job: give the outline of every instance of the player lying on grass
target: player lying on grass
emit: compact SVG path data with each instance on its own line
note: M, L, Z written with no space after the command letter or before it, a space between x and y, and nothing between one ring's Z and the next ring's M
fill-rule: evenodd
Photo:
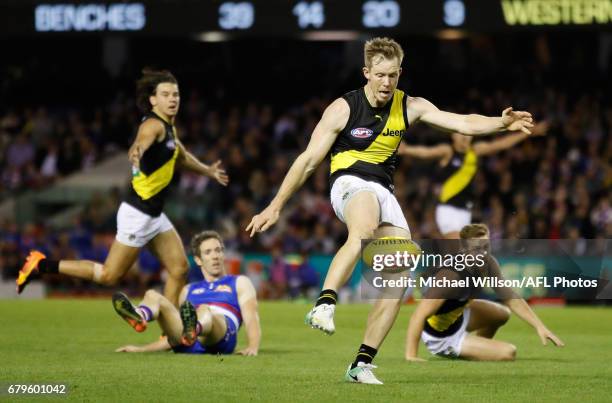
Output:
M243 355L254 356L258 354L261 336L261 331L257 307L256 292L250 280L244 276L227 275L224 263L224 248L221 236L213 231L205 231L193 237L191 246L195 261L201 269L205 280L186 285L179 296L180 308L178 309L165 297L153 289L147 291L140 305L134 306L124 294L116 293L113 297L113 305L117 313L138 332L145 331L149 321L157 320L161 329L166 336L155 342L142 346L127 345L119 348L116 352L146 352L170 350L179 353L202 354L233 354L237 341L237 334L243 320L246 330L248 346L238 352Z
M510 361L515 359L516 347L511 343L493 339L498 329L508 321L511 311L533 327L537 332L544 346L549 339L557 346L564 346L563 342L548 329L531 309L524 299L520 298L509 288L495 288L495 292L502 300L504 305L486 300L469 298L479 294L480 289L475 287L449 290L432 287L428 290L411 317L407 334L405 358L409 361L425 361L417 356L420 337L431 354L449 357L457 357L469 360L496 361ZM480 268L473 266L462 271L451 269L441 269L434 274L437 279L459 280L479 276L502 278L498 262L489 254L489 229L483 224L472 224L464 227L460 233L463 245L462 253L483 254L485 264Z

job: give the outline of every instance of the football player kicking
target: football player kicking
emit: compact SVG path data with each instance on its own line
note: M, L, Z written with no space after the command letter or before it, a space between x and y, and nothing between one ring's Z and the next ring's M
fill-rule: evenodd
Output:
M145 331L148 322L156 320L166 336L155 342L141 346L128 345L118 348L116 352L146 352L172 350L177 353L202 354L230 354L234 352L237 341L237 333L243 321L246 329L248 346L237 353L255 357L258 353L261 336L261 331L257 307L256 291L249 279L244 276L227 275L224 264L224 248L221 236L213 231L205 231L193 237L191 247L195 261L201 269L205 280L186 285L178 298L181 304L178 310L167 298L154 290L147 291L140 305L134 306L123 293L116 293L113 297L113 305L117 313L138 332Z
M563 342L547 328L524 300L516 295L510 288L494 288L495 292L502 300L504 305L480 299L471 299L468 295L477 295L481 289L473 287L466 293L467 288L459 290L437 289L432 288L428 290L411 317L407 334L405 357L407 361L425 361L417 356L420 337L431 354L449 357L456 357L469 360L492 361L513 361L516 356L516 347L511 343L493 339L498 329L508 321L511 311L535 329L544 345L550 340L557 346L564 346ZM460 233L461 240L467 247L462 250L467 253L483 253L486 257L482 268L474 268L458 271L451 269L441 269L434 274L437 279L460 280L468 277L483 276L495 276L501 279L499 264L488 252L489 229L483 224L472 224L464 227Z

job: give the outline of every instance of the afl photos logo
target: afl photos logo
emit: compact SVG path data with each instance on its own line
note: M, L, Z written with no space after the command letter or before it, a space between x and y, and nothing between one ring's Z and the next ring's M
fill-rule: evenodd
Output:
M350 133L353 137L362 139L371 137L373 133L373 131L367 128L353 128Z

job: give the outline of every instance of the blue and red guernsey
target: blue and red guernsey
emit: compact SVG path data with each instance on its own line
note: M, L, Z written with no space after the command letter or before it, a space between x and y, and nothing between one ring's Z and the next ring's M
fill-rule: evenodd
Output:
M216 281L210 282L205 280L189 284L187 298L196 308L200 305L204 304L208 305L213 312L224 315L234 322L237 329L239 328L242 322L242 318L236 287L236 281L239 276L231 275L227 275Z

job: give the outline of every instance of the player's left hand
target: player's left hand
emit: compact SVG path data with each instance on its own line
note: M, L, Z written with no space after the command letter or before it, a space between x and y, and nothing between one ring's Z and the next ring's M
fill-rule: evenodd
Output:
M229 178L225 170L221 166L221 160L217 160L216 162L209 166L209 171L208 176L215 179L219 183L224 186L228 186Z
M533 120L532 116L529 112L521 111L513 111L513 107L510 107L505 109L502 113L502 123L507 131L521 131L527 134L531 134L530 130L533 126Z
M413 362L426 362L427 360L417 357L409 357L407 356L405 357L406 361Z
M549 330L545 327L544 327L536 329L541 340L543 345L547 345L548 340L551 340L555 346L562 347L564 346L564 343L555 335Z
M245 356L257 356L258 352L258 349L253 347L248 347L246 348L241 350L236 353L237 354Z

